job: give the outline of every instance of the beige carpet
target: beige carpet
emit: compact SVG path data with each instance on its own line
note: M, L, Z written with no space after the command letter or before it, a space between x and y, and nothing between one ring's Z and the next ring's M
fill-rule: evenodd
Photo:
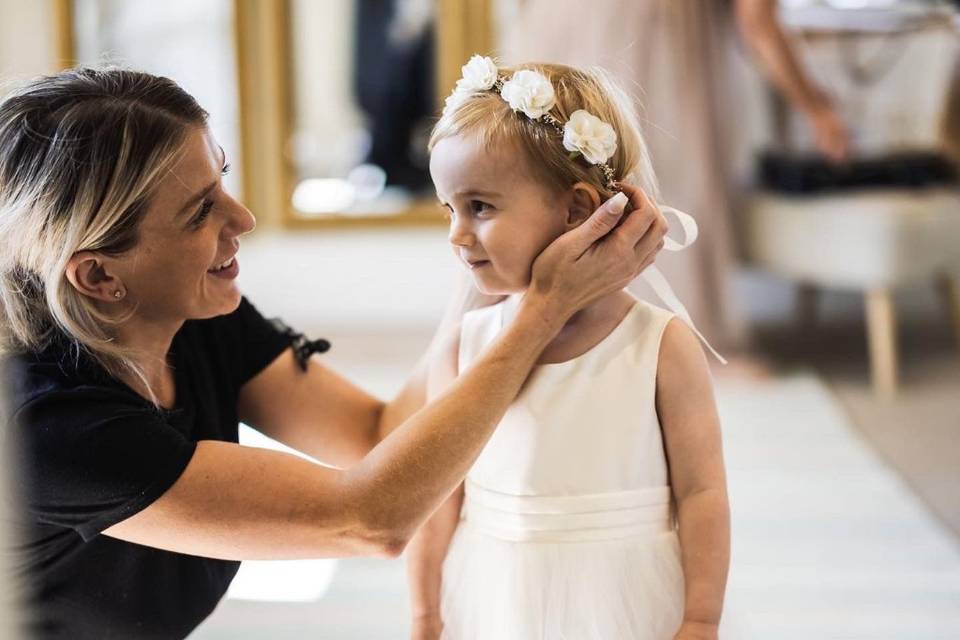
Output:
M899 336L901 385L893 400L879 400L870 387L865 333L862 325L821 327L801 333L780 329L761 334L761 345L782 371L797 367L814 367L826 381L851 419L852 424L867 444L898 472L932 512L960 538L960 350L944 324L901 326Z

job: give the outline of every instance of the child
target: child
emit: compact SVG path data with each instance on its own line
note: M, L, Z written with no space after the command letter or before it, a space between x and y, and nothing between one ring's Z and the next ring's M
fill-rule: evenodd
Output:
M573 316L549 347L462 485L422 528L408 549L414 637L459 640L656 640L717 638L729 560L729 518L719 426L707 364L688 317L656 271L647 270L652 282L684 321L621 290L600 299ZM555 65L531 64L499 69L491 59L473 56L432 134L430 169L440 200L450 213L450 244L483 293L508 296L502 303L468 313L434 364L429 393L440 393L501 329L525 292L535 258L553 239L582 222L625 181L639 182L647 195L655 195L655 184L629 101L602 73ZM679 214L688 236L696 233L690 217Z

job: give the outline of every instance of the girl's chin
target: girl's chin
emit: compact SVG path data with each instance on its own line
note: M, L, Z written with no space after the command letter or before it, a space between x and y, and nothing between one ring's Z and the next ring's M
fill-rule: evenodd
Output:
M526 287L514 286L507 285L506 283L493 281L491 278L478 277L474 275L474 283L480 293L490 296L505 296L522 293L526 290Z

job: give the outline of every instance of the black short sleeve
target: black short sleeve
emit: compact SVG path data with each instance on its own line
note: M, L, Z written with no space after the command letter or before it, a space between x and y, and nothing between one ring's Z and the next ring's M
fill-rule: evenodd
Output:
M21 408L14 417L14 423L20 425L16 435L21 444L18 448L29 459L21 461L20 468L26 472L28 508L40 522L75 529L85 541L148 506L172 486L190 461L196 445L168 423L153 409L132 403L116 391L83 391L46 394Z
M242 298L239 306L233 313L206 321L189 321L182 332L186 339L207 352L208 358L222 370L231 372L235 391L258 374L291 345L292 337L283 331L277 323L264 317L246 298Z
M244 345L244 353L239 369L239 381L241 385L258 374L290 345L290 336L281 332L275 323L266 318L244 297L236 313L242 332L238 343Z

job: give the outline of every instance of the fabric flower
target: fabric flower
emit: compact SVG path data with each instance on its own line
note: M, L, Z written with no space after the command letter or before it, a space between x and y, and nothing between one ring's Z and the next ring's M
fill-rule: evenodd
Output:
M563 145L568 151L581 153L588 162L595 165L604 163L613 156L617 148L617 135L612 126L590 113L582 109L574 112L564 126Z
M501 90L501 97L508 102L514 111L521 111L532 119L538 119L552 109L555 105L555 92L551 83L544 75L532 70L520 70L505 82Z
M456 82L456 91L471 92L489 91L494 86L498 77L498 70L493 60L489 57L474 55L462 68L462 78Z
M468 100L472 94L472 92L458 90L454 90L446 99L443 109L443 113L445 114L452 110L456 109L460 105Z

